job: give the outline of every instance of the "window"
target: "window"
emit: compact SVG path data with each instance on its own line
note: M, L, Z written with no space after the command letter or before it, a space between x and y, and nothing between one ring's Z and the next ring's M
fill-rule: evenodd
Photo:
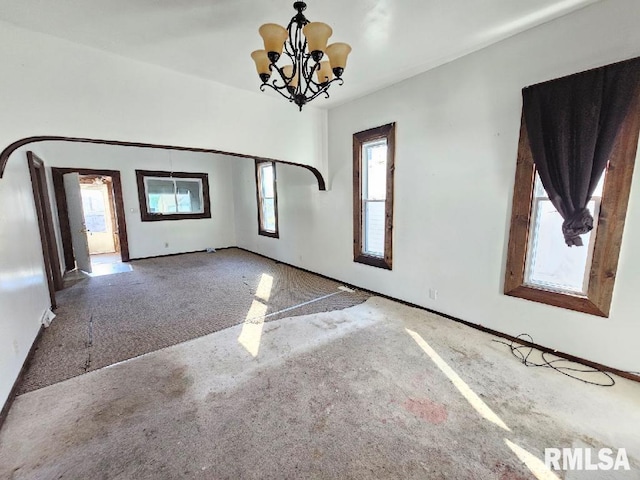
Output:
M594 219L594 229L583 235L584 248L567 248L562 234L563 218L553 205L548 196L537 173L536 172L531 210L531 218L529 227L530 235L525 272L525 283L530 286L568 294L586 295L596 235L605 174L601 178L588 205L589 210Z
M107 225L104 192L100 189L83 187L81 185L81 193L84 216L85 222L85 226L88 232L97 233L108 233Z
M357 133L353 135L354 157L354 261L390 270L392 266L393 189L395 137L395 124L387 125Z
M211 218L208 179L208 175L199 173L168 172L148 171L136 170L141 216L142 221L151 221L189 219Z
M278 227L277 192L276 185L276 170L274 162L256 160L256 178L257 192L258 214L258 234L275 238L279 238Z
M552 207L536 173L524 119L521 128L514 191L504 292L508 295L608 318L611 303L636 153L640 123L640 103L637 94L619 132L607 166L591 201L587 206L594 218L594 229L583 237L584 247L565 247L560 227L562 220L557 211Z

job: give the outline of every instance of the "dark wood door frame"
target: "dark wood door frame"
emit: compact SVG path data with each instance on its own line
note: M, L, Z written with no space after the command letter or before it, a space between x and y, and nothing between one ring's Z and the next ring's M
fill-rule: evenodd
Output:
M129 262L130 258L126 228L124 203L123 198L120 171L112 170L101 170L81 168L60 168L52 167L52 175L58 209L58 214L66 268L67 271L75 269L75 259L71 239L71 230L68 217L68 209L63 177L66 173L77 173L81 175L88 175L107 176L112 178L112 182L114 198L117 229L120 243L120 254L123 262Z
M27 155L27 159L31 180L38 223L42 247L43 256L45 267L45 274L47 278L48 288L51 301L51 308L56 308L55 291L63 289L63 284L62 275L60 269L60 263L53 222L51 206L45 172L44 162L32 152L28 150Z

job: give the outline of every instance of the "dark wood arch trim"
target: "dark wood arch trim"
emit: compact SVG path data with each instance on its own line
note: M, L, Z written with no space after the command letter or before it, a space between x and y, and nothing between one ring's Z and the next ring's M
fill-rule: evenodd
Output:
M268 158L235 153L212 149L173 146L143 143L112 140L104 140L72 137L56 136L31 136L14 142L5 148L0 154L0 178L3 177L5 167L11 154L17 149L28 144L46 141L63 141L75 143L87 143L137 147L196 152L221 154L226 155L244 158L272 161L281 164L296 166L309 170L315 177L318 183L319 190L326 191L326 183L321 173L315 168L311 166L297 163Z
M116 218L120 247L121 260L128 263L130 259L126 226L124 202L123 198L120 171L114 170L103 170L80 168L60 168L52 167L51 170L58 210L58 214L66 269L68 271L75 268L75 259L71 239L71 228L69 223L67 202L63 178L64 174L76 172L81 175L95 175L111 177L112 181L115 207Z

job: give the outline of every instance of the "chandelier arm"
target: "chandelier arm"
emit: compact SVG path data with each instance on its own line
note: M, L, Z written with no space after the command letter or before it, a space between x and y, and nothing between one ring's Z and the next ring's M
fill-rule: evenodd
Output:
M288 52L285 49L285 52L291 61L294 66L296 65L296 57L292 54ZM274 65L276 64L271 64Z
M308 91L313 81L313 74L317 68L317 64L312 67L309 67L309 60L312 56L309 54L303 54L304 59L302 67L302 74L304 78L305 82L305 86L304 91L301 93L306 97Z
M288 41L284 41L286 42L284 44L285 50L290 57L291 57L295 54L295 50L293 48L294 45L293 40L293 36L294 31L292 30L292 26L294 23L295 16L294 18L292 18L287 27L288 35Z
M303 89L303 79L306 83L306 78L304 69L306 68L305 58L306 38L303 37L302 32L302 27L300 23L298 23L296 29L295 41L296 57L296 63L294 63L294 70L298 77L298 84L296 88L296 94L304 96Z
M260 90L263 92L265 91L265 87L268 87L272 89L291 102L293 102L293 98L291 96L284 93L281 91L286 88L284 87L278 87L271 84L265 83L260 86Z
M326 86L331 82L326 82L326 85L322 83L319 83L313 79L313 73L316 73L312 71L310 75L308 80L309 84L309 88L314 94L323 89L325 85ZM319 62L316 66L315 70L319 70Z
M324 94L326 98L329 98L329 94L328 91L329 85L327 84L312 95L308 100L309 101L311 101L321 95Z
M325 98L330 98L328 90L329 90L330 85L337 82L340 86L344 84L344 80L341 78L335 78L323 85L321 84L317 84L320 88L314 95L310 97L307 101L308 102L316 98L320 95L324 93L325 94Z
M277 83L279 79L275 77L272 81L273 86L277 88L285 88L289 85L288 84L287 78L283 71L283 69L279 67L275 64L272 64L272 66L278 73L283 83L283 86L278 86Z

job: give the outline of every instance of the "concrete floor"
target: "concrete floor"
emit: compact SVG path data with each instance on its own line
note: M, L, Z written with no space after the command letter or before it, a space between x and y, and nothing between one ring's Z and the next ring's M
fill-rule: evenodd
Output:
M375 297L348 309L262 323L258 319L18 396L0 433L0 478L138 479L371 478L469 479L640 478L640 384L617 378L617 386L608 388L584 384L547 369L524 368L504 346L493 342L491 336L426 312ZM626 448L632 470L627 472L550 472L542 463L544 447Z
M110 275L129 272L133 269L131 263L122 263L120 252L115 253L101 254L94 254L90 256L92 269L90 276L94 277L99 276Z

